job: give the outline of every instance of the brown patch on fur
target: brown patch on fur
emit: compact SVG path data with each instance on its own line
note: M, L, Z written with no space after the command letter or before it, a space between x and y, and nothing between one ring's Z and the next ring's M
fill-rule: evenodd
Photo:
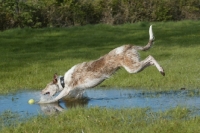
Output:
M130 49L133 49L131 48L135 46L130 45L124 45L124 52L125 52Z
M121 65L128 67L128 68L133 70L138 68L140 65L139 60L139 56L136 50L134 50L134 46L133 48L126 51L126 55L125 53L123 59L123 64Z
M98 71L104 67L105 65L105 59L106 58L103 57L99 58L99 59L92 62L88 62L87 64L88 66L87 71L97 72Z

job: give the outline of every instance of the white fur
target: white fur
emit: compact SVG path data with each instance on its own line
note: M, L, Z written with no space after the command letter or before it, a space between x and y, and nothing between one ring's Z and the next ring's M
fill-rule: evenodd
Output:
M89 79L89 78L84 80L86 81L84 83L79 85L80 86L76 86L76 88L82 89L89 88L92 86L96 86L96 84L100 79L100 81L106 79L103 77L96 79Z
M150 36L149 40L153 40L154 38L153 32L152 29L152 24L149 29L149 36Z
M76 65L74 66L66 72L64 76L65 82L70 82L71 80L72 73L74 73L74 69L76 68Z
M124 48L123 46L116 48L116 52L115 50L116 54L121 54L123 52Z

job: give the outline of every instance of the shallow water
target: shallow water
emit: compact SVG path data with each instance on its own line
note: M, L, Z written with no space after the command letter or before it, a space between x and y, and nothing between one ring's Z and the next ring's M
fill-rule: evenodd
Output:
M37 103L40 99L41 95L39 91L27 91L19 92L15 94L3 95L0 96L0 114L6 111L11 111L11 112L19 114L21 118L35 116L39 114L51 114L59 112L63 110L66 110L77 105L87 107L94 107L94 106L110 108L117 108L115 109L122 108L149 108L153 111L162 111L179 106L182 107L186 107L190 109L195 110L195 114L200 114L200 98L199 91L196 90L192 91L182 90L178 91L174 91L150 92L138 90L124 89L118 90L120 89L111 89L107 90L97 89L91 89L86 91L87 99L77 100L76 101L62 100L58 103L50 104L43 104L39 105ZM32 98L36 101L36 104L28 105L28 100Z

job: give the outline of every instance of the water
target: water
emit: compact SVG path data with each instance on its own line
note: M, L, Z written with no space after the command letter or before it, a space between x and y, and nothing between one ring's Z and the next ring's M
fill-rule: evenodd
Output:
M42 105L37 104L40 99L41 95L39 91L22 91L15 94L3 95L0 96L0 115L6 111L10 111L19 114L20 118L25 118L35 116L39 114L43 115L47 115L57 113L61 111L69 109L76 106L90 107L99 106L97 107L113 108L117 109L122 108L149 108L153 111L164 111L178 106L182 107L186 107L190 109L195 110L195 113L199 115L200 113L200 96L198 90L189 91L185 90L176 91L150 92L138 90L124 89L118 90L120 89L111 89L107 90L97 89L91 89L86 91L87 97L86 99L78 100L63 100L58 103L50 104L40 104ZM28 104L28 100L32 98L36 101L36 104Z

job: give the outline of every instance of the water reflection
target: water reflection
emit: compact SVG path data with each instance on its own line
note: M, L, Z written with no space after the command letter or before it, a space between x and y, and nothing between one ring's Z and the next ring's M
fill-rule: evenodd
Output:
M68 109L71 108L80 107L84 107L88 105L89 99L87 98L83 98L81 99L62 99L61 101L53 103L47 104L39 104L41 109L44 114L49 115L55 114L63 111L68 108Z
M57 101L57 103L45 104L41 104L39 105L44 114L49 115L56 114L63 111L64 110L58 103Z
M89 98L84 98L80 99L63 99L62 102L64 102L65 106L65 107L69 108L80 107L86 107L87 106L89 102Z

